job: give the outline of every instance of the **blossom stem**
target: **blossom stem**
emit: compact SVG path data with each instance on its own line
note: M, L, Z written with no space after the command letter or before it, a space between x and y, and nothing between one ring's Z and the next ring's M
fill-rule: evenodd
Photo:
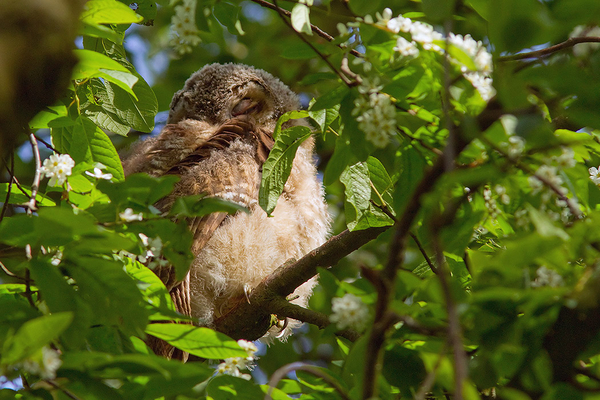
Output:
M11 166L9 171L10 179L9 179L7 191L4 203L0 212L0 223L3 219L5 214L8 207L9 200L13 182L14 182L14 177L13 173L14 169L14 153L10 154L11 160Z
M27 214L31 215L36 208L36 199L41 177L41 159L38 144L35 136L33 133L29 133L29 137L35 162L35 170L34 179L31 188L31 192L30 201L26 204L28 205Z

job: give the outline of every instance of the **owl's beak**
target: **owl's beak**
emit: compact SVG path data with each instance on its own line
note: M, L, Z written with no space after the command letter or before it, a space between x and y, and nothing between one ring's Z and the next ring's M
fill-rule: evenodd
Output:
M253 112L257 112L259 109L259 102L253 99L249 98L243 98L232 110L232 116L236 117L240 115L249 114Z

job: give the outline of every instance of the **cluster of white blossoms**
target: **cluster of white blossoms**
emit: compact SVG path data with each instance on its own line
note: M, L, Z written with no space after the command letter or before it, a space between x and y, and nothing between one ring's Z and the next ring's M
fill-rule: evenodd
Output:
M15 366L22 369L31 374L37 375L44 379L52 379L56 378L56 372L62 364L59 353L47 346L43 346L41 353L36 354L16 365Z
M379 92L382 88L376 78L372 80L364 78L358 89L361 95L355 99L352 115L357 115L358 128L365 133L367 139L376 146L382 148L386 146L389 142L390 137L396 133L396 109L389 95Z
M540 287L544 286L555 287L563 286L564 282L562 276L555 271L546 267L547 266L542 266L537 269L536 274L536 278L531 284L532 287Z
M492 191L489 187L485 187L483 191L483 195L485 203L485 206L487 209L491 219L496 219L501 212L497 205L496 201L492 195Z
M332 323L336 324L337 328L341 330L349 328L360 332L364 330L367 324L369 317L369 310L366 304L358 297L349 293L340 298L332 298L332 313L329 318Z
M67 154L53 154L43 162L43 166L39 169L40 173L46 177L50 178L49 184L50 186L63 185L69 175L70 176L75 163L71 157Z
M386 8L382 14L377 14L378 24L382 25L395 34L403 33L411 36L411 41L399 35L397 39L397 44L394 50L398 51L404 57L416 57L419 53L418 44L426 51L431 50L443 54L446 42L469 56L472 60L475 68L464 64L455 57L448 57L452 62L459 65L464 76L479 92L482 98L487 101L493 97L495 93L490 76L493 70L492 57L481 41L476 41L469 35L462 35L451 33L447 37L436 31L431 25L404 17L400 15L395 18L391 18L392 14L391 10Z
M183 0L183 4L175 6L175 14L172 18L171 23L173 30L173 34L171 44L178 53L183 55L192 51L192 47L197 45L201 42L195 20L197 0ZM172 0L171 5L176 4L178 0Z
M240 357L228 358L217 366L217 375L229 375L242 378L248 380L252 379L250 374L244 374L239 370L248 369L252 369L254 360L256 359L255 353L258 351L255 343L241 339L236 342L242 349L246 351L247 355L246 357Z

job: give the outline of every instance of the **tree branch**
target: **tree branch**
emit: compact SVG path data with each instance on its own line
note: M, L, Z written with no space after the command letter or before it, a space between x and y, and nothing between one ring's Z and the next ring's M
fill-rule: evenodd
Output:
M272 313L276 314L279 318L286 317L309 323L315 325L321 329L325 328L331 324L327 315L316 311L307 309L298 305L289 302L283 298L279 297L274 299L269 303L269 307ZM336 335L343 337L353 342L357 340L361 336L358 332L348 329L336 332Z
M278 298L284 298L293 293L296 288L316 275L318 267L328 268L334 265L344 257L377 237L390 227L379 227L364 230L351 232L347 230L331 238L323 245L313 250L297 261L281 266L259 284L250 294L247 300L240 302L227 313L215 321L216 329L236 339L255 340L263 336L270 327L271 302Z
M547 48L535 51L523 53L514 54L514 55L498 57L497 61L514 61L533 58L539 58L547 56L559 51L569 48L581 43L600 43L600 37L574 37L568 39L565 41L556 45L551 46Z
M251 1L260 5L263 7L276 11L279 13L283 13L286 17L291 18L291 12L282 8L281 8L276 5L264 0L251 0ZM330 42L334 41L335 38L318 27L312 24L311 23L311 28L312 32ZM354 49L350 50L350 54L354 55L354 56L362 58L364 56Z

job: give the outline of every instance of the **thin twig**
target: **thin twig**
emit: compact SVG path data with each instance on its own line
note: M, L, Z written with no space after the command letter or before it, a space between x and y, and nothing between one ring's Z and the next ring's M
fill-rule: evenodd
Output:
M574 37L570 38L563 42L540 50L530 52L522 53L506 56L498 57L497 61L514 61L533 58L539 58L547 56L559 51L572 47L580 43L600 43L600 37Z
M58 151L50 144L46 142L46 141L42 139L38 136L36 136L36 139L43 144L49 149L58 154L63 154Z
M584 216L575 203L569 198L568 198L563 190L553 182L541 175L540 175L527 165L512 158L507 153L487 139L483 136L479 138L486 144L502 155L506 159L510 161L515 167L533 176L554 192L560 200L564 201L571 212L576 219L580 219Z
M7 275L13 278L20 280L24 282L27 282L27 278L24 278L17 275L11 271L0 261L0 269Z
M81 400L80 398L68 390L62 387L52 380L45 380L43 381L49 384L53 387L61 391L68 397L73 400Z
M41 177L41 159L37 142L35 135L30 132L29 137L35 161L35 170L34 179L31 188L31 193L30 200L28 203L28 207L27 214L31 215L36 208L36 199Z
M9 179L7 191L4 203L0 212L0 222L2 221L5 215L6 211L8 207L11 191L14 178L12 171L14 171L14 153L10 153L11 161L11 168L9 169L7 165L7 170L9 170L10 179Z
M278 6L277 0L273 0L278 14L282 20L302 41L307 45L327 64L331 70L335 72L346 85L350 87L356 85L356 82L349 81L348 78L335 68L325 55L320 52L314 45L292 26L291 22L285 17L284 10Z
M301 362L295 362L283 366L275 371L268 383L269 389L265 397L266 400L272 400L271 394L273 390L282 379L290 372L301 370L312 374L322 379L334 388L344 400L350 400L350 398L344 389L340 386L338 382L319 368L315 366L306 364Z
M438 270L433 263L427 254L427 253L418 239L416 235L411 232L410 231L410 235L412 239L413 239L431 270L436 274L438 274Z
M264 0L250 0L264 7L277 11L278 13L282 13L289 18L291 17L291 12L282 8L281 8L276 5ZM314 33L330 42L334 41L335 38L318 27L312 24L311 25L311 29ZM356 50L352 49L350 53L355 56L361 58L364 56Z
M448 316L448 341L450 342L454 356L454 371L455 385L454 400L462 400L463 396L463 385L467 377L468 372L467 367L467 357L464 348L462 338L462 330L459 319L457 308L453 298L448 280L450 275L447 269L441 246L439 242L439 229L432 230L433 241L439 272L438 276L442 289L446 304L446 309Z

